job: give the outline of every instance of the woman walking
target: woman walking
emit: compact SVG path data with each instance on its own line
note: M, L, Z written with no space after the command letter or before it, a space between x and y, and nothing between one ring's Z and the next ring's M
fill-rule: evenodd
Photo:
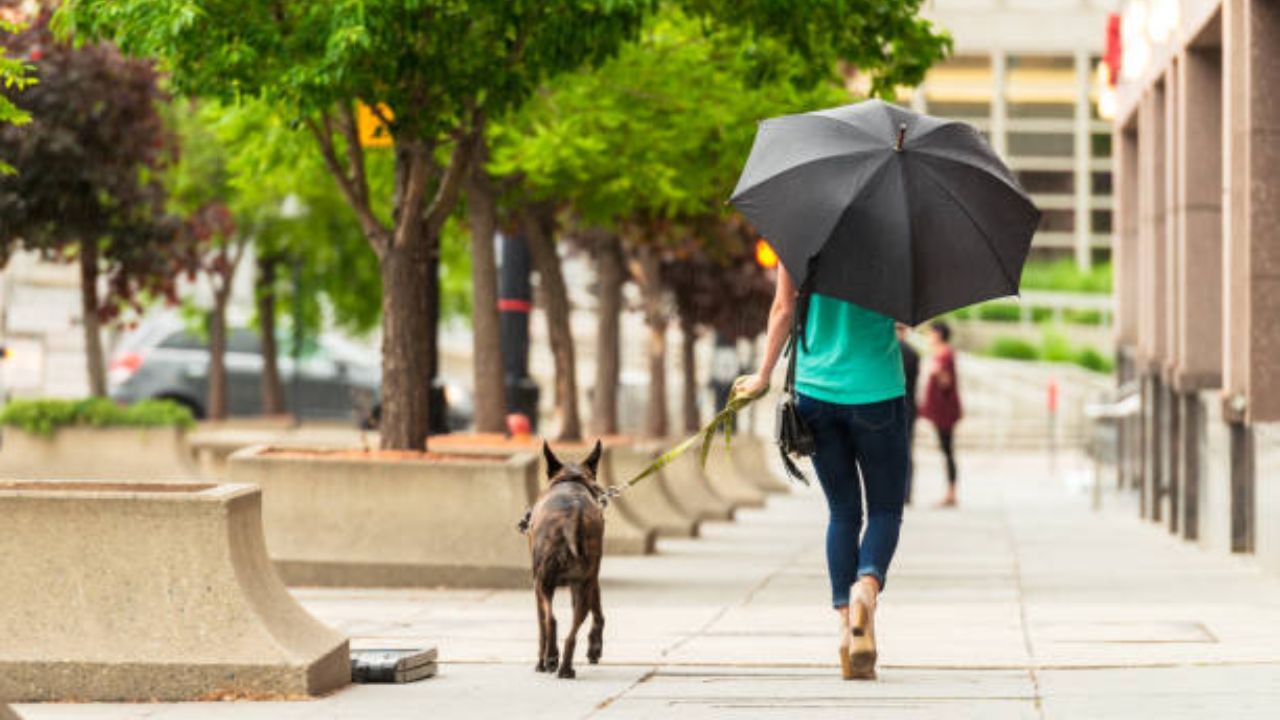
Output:
M935 427L939 443L945 459L948 486L940 507L955 507L957 503L956 494L957 470L954 447L954 430L962 414L953 350L949 343L951 331L946 322L938 321L931 324L929 336L931 355L931 365L921 415L930 420Z
M874 614L899 538L908 468L907 421L903 364L893 319L842 300L815 293L808 298L807 318L802 318L803 338L796 343L797 361L795 382L798 412L813 434L816 450L812 459L830 511L825 546L833 606L839 616L839 653L844 679L875 678L876 651ZM764 392L794 322L797 309L797 290L785 267L779 266L777 286L768 324L765 353L757 373L740 381L738 392L752 397ZM867 524L863 534L863 495L865 491Z

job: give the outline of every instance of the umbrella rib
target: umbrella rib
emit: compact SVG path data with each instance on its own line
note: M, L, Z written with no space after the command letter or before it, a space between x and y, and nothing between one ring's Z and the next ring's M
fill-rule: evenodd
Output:
M851 159L860 155L882 151L878 148L869 148L846 153L818 157L790 167L761 179L755 183L735 192L729 200L735 201L747 193L779 178L815 164L835 160Z
M990 168L984 167L949 156L942 153L933 148L913 148L914 151L938 160L961 166L982 172L997 178L1005 185L1021 195L1026 195L1025 190L1003 177L998 173L993 173Z
M884 142L884 148L892 148L892 139L888 140L876 137L872 132L858 125L836 118L816 113L804 113L799 117L810 117L837 124L842 128L854 131L868 140L872 142Z
M1018 294L1018 283L1014 281L1000 254L996 250L994 244L989 234L981 224L977 221L964 201L935 176L935 172L927 163L923 163L918 166L924 169L931 182L949 197L959 207L970 222L980 233L989 251L1012 289L1013 294Z

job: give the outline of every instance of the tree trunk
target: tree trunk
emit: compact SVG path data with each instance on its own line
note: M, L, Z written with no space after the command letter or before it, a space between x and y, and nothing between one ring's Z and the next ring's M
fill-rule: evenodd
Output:
M210 420L224 420L227 416L227 381L225 359L227 338L226 319L226 309L230 293L229 280L226 288L214 290L214 306L210 317L209 340L209 356L207 416Z
M473 349L475 428L477 432L493 433L505 431L506 404L498 300L497 273L494 243L497 221L496 194L485 166L488 159L488 148L482 127L477 132L466 188L472 252L473 306Z
M429 427L431 340L433 320L430 244L420 237L413 237L406 243L389 245L381 259L383 334L383 370L380 428L382 449L425 450Z
M698 406L698 388L695 353L695 347L697 338L695 325L689 318L681 317L682 343L681 352L683 381L682 394L684 430L691 433L699 429L701 425Z
M82 313L86 363L90 394L95 397L106 397L107 389L100 321L98 313L99 307L97 289L99 249L96 241L84 241L80 247L80 266Z
M523 219L527 239L535 268L539 273L548 326L548 333L556 369L555 395L561 440L580 440L582 435L578 409L574 347L570 323L570 306L553 235L555 222L552 209L543 207L527 211Z
M278 254L260 254L258 261L257 304L260 326L260 340L263 365L261 384L262 413L266 415L280 415L285 412L284 395L279 369L278 348L276 337L276 288L277 270L281 259Z
M649 393L646 433L649 437L661 438L668 434L668 416L666 382L666 333L668 321L663 300L663 290L660 277L660 262L657 252L649 248L640 248L639 253L638 278L642 293L648 335L647 354L650 372Z
M593 401L593 432L598 435L612 435L618 432L617 400L620 377L620 324L622 308L622 289L626 279L622 246L619 237L612 233L602 233L596 241L597 280L599 299L597 313L597 362Z

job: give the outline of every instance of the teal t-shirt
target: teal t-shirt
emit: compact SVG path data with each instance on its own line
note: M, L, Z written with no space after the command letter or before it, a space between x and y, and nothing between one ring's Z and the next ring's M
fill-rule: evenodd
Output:
M905 378L900 348L896 335L894 320L878 313L838 299L815 293L810 297L806 330L807 350L802 347L797 359L796 388L801 394L826 402L841 404L867 404L895 398L905 395Z

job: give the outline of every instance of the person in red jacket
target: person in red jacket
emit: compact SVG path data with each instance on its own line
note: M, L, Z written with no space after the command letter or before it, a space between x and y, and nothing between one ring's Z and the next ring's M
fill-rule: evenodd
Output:
M955 507L957 470L954 454L954 428L963 415L960 398L953 350L950 344L951 330L945 322L937 321L930 325L929 340L931 355L929 373L920 415L928 419L935 427L941 448L945 457L948 483L946 494L940 504L944 507Z

